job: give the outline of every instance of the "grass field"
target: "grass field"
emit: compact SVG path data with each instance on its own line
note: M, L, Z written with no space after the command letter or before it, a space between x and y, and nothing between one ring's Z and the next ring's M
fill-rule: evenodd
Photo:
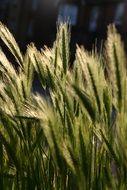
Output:
M16 70L0 48L0 189L3 190L126 190L127 186L127 87L127 62L123 44L119 35L113 25L108 26L107 39L101 52L97 53L96 49L89 52L82 47L77 46L75 58L72 69L70 61L71 52L70 51L70 40L71 36L68 24L64 23L58 26L56 38L52 48L45 47L41 50L37 50L33 43L27 46L26 54L22 54L15 40L10 32L4 25L0 24L0 37L14 57L17 64ZM33 81L36 74L43 90L48 92L46 96L33 92Z

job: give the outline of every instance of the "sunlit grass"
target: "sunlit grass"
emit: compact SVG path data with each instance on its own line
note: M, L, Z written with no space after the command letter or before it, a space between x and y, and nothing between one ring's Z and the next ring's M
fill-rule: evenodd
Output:
M88 52L83 48L77 46L73 68L70 68L70 27L66 24L60 24L55 41L52 48L45 47L40 51L32 44L28 45L26 53L22 54L15 40L6 27L0 24L0 36L16 60L18 69L16 71L2 50L0 50L0 147L0 189L7 190L27 189L34 190L109 190L125 190L127 186L127 121L126 117L127 113L127 86L126 59L123 44L114 26L109 26L108 31L108 36L102 51L99 55L96 51ZM49 92L47 98L38 93L33 92L32 87L35 73L37 74L42 89Z

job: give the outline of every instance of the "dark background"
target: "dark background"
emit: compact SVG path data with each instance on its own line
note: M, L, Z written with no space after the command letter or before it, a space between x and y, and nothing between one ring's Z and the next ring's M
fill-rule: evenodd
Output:
M25 50L26 44L32 41L35 43L38 48L43 47L44 44L51 46L55 38L56 30L56 24L58 20L65 20L69 18L71 24L72 36L71 41L72 51L75 43L84 45L87 49L91 49L96 40L99 48L100 48L101 40L105 39L106 35L107 25L114 22L118 30L121 34L126 46L127 36L126 38L127 28L127 0L0 0L0 19L3 23L7 25L10 30L13 34L23 50Z

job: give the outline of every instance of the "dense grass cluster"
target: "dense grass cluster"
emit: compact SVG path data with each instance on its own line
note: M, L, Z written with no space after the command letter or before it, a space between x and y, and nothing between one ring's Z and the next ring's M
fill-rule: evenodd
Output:
M0 189L3 190L97 190L125 190L127 186L127 89L127 62L122 42L114 26L108 27L108 37L102 52L98 53L96 51L88 52L82 47L77 46L75 60L72 67L70 67L70 51L69 47L70 39L70 30L68 24L61 24L58 28L57 36L52 48L45 47L40 51L32 44L28 45L26 53L22 54L15 40L6 27L0 24L0 37L13 55L18 65L17 70L11 64L2 50L0 48ZM43 90L48 91L47 96L41 95L32 91L34 76L37 76Z

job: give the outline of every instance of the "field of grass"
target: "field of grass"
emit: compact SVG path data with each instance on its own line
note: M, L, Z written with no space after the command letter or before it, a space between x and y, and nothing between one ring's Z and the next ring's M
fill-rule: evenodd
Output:
M70 67L70 47L69 47L71 35L69 26L65 23L58 26L56 38L52 48L45 47L41 50L37 50L33 43L27 46L26 54L22 54L14 38L6 27L0 24L0 37L14 57L17 64L17 70L10 62L2 50L0 48L0 190L126 190L127 186L127 88L127 62L123 44L119 35L113 25L109 26L107 34L107 39L101 52L97 53L95 49L89 52L82 47L77 46L75 60L72 67ZM48 91L47 96L43 96L38 93L33 92L33 79L37 76L43 90Z

